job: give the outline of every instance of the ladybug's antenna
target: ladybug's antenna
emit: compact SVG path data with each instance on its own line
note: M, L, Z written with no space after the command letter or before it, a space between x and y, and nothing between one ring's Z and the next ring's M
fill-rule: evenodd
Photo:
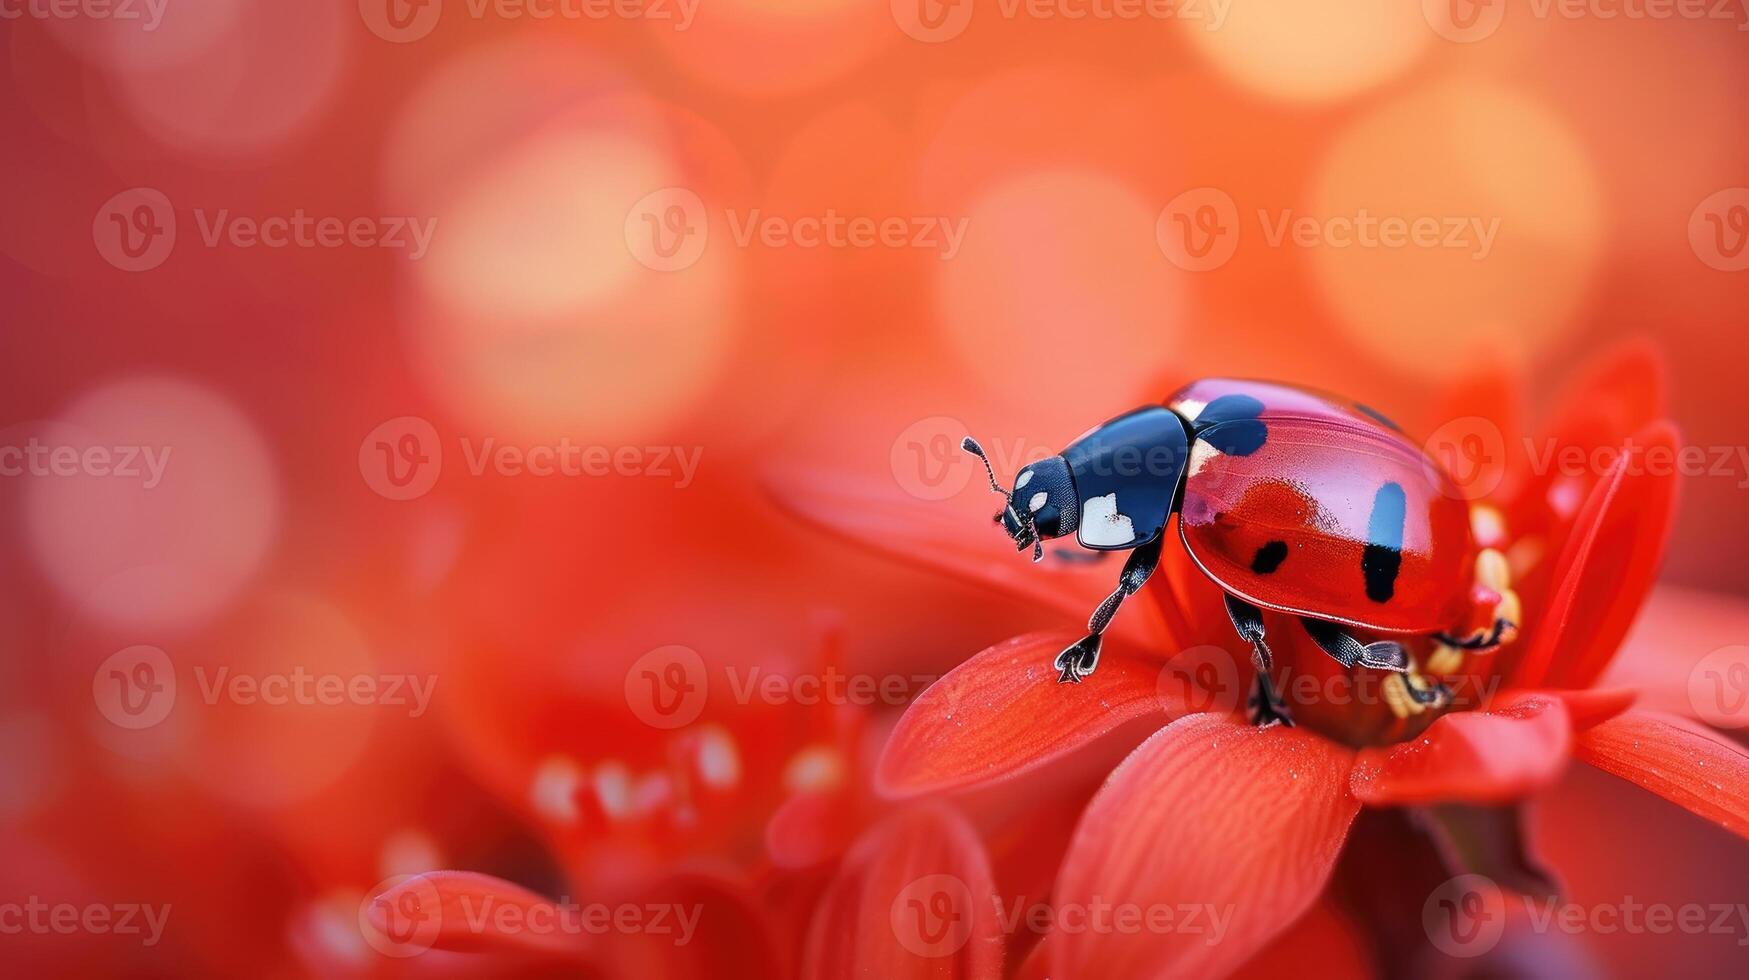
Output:
M1012 495L1003 489L995 477L992 465L985 451L975 439L968 435L962 441L961 448L965 451L978 457L984 465L992 491L999 494L1012 501Z
M1003 489L995 477L992 464L982 446L973 438L968 435L962 439L961 449L979 458L985 467L991 490L1005 498L1008 513L1014 516L1018 525L1023 530L1014 537L1020 542L1030 537L1033 548L1033 559L1035 563L1042 560L1043 556L1042 544L1031 522L1031 513L1020 513L1013 507L1013 494ZM1003 515L999 513L994 518L999 523L1003 520Z

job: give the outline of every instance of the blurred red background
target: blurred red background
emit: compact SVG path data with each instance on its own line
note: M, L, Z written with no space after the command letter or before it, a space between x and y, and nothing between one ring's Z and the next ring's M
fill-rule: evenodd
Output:
M1710 626L1681 658L1745 641L1749 387L1740 383L1749 300L1749 19L1743 10L1609 18L1612 9L1331 0L1197 0L1180 4L697 0L608 6L364 1L144 0L136 5L0 3L3 340L4 547L0 547L0 901L168 905L162 939L50 929L0 935L30 974L293 975L472 969L439 953L404 963L378 955L359 930L357 904L384 877L445 866L490 872L551 895L626 895L679 868L733 883L769 914L769 943L716 973L794 972L821 866L774 884L766 828L786 799L807 788L856 786L905 697L979 647L1057 618L887 563L793 524L761 490L797 464L824 466L988 519L977 473L948 447L966 430L1013 454L1058 447L1090 424L1201 375L1292 379L1416 419L1430 392L1500 363L1522 368L1540 409L1589 353L1639 337L1663 352L1675 418L1708 465L1690 476L1657 603ZM1749 865L1740 840L1588 770L1542 809L1543 841L1578 896L1737 902ZM851 677L901 677L900 694L852 713L780 700L711 698L684 729L652 728L629 691L641 656L672 644L697 651L703 669L805 674L834 656ZM1613 971L1743 969L1737 936L1589 935ZM275 705L222 685L234 676L369 678L375 691ZM1431 219L1437 242L1364 242L1368 218ZM606 974L665 963L615 952ZM1595 839L1636 842L1599 866Z

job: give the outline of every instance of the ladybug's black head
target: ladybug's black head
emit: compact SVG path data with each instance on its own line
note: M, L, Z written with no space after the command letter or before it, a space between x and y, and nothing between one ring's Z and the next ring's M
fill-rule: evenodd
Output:
M1005 497L1007 504L994 518L1016 544L1017 550L1033 547L1035 562L1043 557L1042 540L1056 538L1073 532L1078 524L1079 503L1067 463L1062 456L1054 456L1026 466L1017 475L1013 492L1004 491L997 481L987 455L974 439L966 436L961 447L980 458L985 465L992 490Z

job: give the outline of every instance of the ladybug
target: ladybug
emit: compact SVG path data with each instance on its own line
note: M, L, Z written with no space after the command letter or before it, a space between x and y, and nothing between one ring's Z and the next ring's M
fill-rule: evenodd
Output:
M1492 649L1515 635L1517 614L1478 573L1483 567L1467 500L1445 470L1385 416L1355 401L1278 382L1208 378L1188 384L1165 402L1122 414L1084 434L1061 453L1022 468L1011 491L1002 490L985 451L969 436L961 446L984 462L992 490L1008 499L996 519L1020 551L1032 547L1034 562L1043 558L1042 541L1074 534L1084 549L1130 552L1115 590L1092 612L1087 635L1056 656L1060 682L1079 682L1097 667L1104 631L1125 599L1140 589L1157 567L1174 514L1182 544L1197 567L1223 591L1228 615L1239 637L1252 647L1257 680L1250 702L1254 721L1290 722L1268 676L1271 661L1261 610L1295 615L1318 646L1341 664L1401 673L1413 670L1404 645L1393 638L1362 642L1352 631L1401 637L1429 636L1446 646L1471 652ZM1443 687L1404 685L1419 705L1443 703Z

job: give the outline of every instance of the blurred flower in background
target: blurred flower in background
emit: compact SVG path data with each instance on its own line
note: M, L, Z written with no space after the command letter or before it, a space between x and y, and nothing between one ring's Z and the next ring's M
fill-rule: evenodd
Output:
M1745 966L1742 894L1741 783L1723 775L1749 722L1747 391L1736 379L1749 259L1749 75L1742 10L1678 5L1033 0L1025 3L405 0L46 2L0 2L5 387L0 393L0 952L23 975L1075 976L1093 962L1145 976L1171 948L1244 976L1291 958L1329 975L1509 973L1736 974ZM1470 819L1466 853L1539 857L1563 879L1560 905L1508 902L1519 881L1452 882L1405 809L1372 802L1354 820L1331 880L1259 935L1222 916L1220 881L1161 875L1138 894L1082 894L1090 823L1123 799L1178 815L1261 792L1266 779L1212 781L1206 798L1127 793L1123 757L1173 712L1160 665L1201 646L1199 596L1123 613L1117 639L1174 638L1156 662L1111 660L1096 677L1138 685L1121 705L1042 683L995 696L951 673L974 651L1025 635L1074 628L1114 570L1058 554L1033 568L991 536L979 471L954 447L975 430L1007 471L1190 377L1266 376L1341 392L1387 411L1487 485L1531 624L1495 675L1532 688L1634 690L1635 707L1699 720L1710 755L1652 753L1657 737L1603 694L1563 695L1573 754L1712 818L1712 823L1554 752L1539 766L1524 841ZM899 764L967 773L981 757L912 738L922 711L1011 740L1003 749L1039 762L1053 724L1074 724L1087 743L1014 779L893 788ZM1427 922L1501 923L1492 943L1449 946ZM1662 473L1625 475L1627 439L1670 452ZM811 520L890 554L817 534ZM1356 728L1349 745L1395 741Z

